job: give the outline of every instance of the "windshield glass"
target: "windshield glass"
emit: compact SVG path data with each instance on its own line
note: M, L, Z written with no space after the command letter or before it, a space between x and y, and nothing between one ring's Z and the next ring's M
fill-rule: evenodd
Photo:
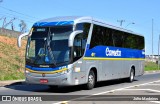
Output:
M70 49L68 46L68 40L69 36L72 31L72 26L57 26L55 27L34 27L33 31L31 36L29 36L28 41L27 47L26 60L26 64L37 65L52 65L57 66L61 65L68 64L70 57Z

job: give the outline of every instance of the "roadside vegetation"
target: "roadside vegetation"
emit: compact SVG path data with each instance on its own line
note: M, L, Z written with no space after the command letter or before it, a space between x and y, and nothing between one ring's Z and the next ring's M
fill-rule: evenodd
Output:
M24 79L24 60L25 50L26 40L23 40L22 43L23 44L22 48L18 48L17 45L17 39L12 37L9 37L1 35L0 38L0 81L5 80L9 80Z
M145 71L149 71L158 70L158 64L157 64L153 62L145 62ZM160 68L159 67L159 69L160 69Z

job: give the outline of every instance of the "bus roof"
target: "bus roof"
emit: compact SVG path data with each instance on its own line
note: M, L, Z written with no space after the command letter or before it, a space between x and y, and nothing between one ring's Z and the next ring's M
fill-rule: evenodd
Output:
M95 24L103 26L117 30L122 31L129 33L138 35L142 36L144 35L138 34L130 30L115 26L109 24L101 20L99 20L89 16L64 16L62 17L55 17L42 20L39 21L34 24L33 26L57 26L70 25L74 25L74 24L86 22Z

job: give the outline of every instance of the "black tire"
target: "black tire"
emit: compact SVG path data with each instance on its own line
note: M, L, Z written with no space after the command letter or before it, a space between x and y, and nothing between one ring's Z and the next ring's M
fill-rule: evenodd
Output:
M133 68L131 68L130 75L128 79L128 82L133 82L134 80L135 72Z
M95 74L93 70L92 69L89 73L88 77L88 81L86 85L85 86L87 90L90 90L94 88L95 84Z
M58 88L58 86L56 85L49 85L49 88L53 90Z

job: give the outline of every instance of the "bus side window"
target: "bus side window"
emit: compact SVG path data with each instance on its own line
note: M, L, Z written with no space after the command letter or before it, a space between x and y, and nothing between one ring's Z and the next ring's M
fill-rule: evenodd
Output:
M74 61L75 61L82 57L84 52L85 47L83 45L85 42L85 40L83 40L83 34L79 34L75 37L74 42L74 48L73 55L74 59L73 57Z
M122 39L123 32L117 30L113 30L112 33L113 42L113 46L118 47L122 47L123 45L123 37Z

